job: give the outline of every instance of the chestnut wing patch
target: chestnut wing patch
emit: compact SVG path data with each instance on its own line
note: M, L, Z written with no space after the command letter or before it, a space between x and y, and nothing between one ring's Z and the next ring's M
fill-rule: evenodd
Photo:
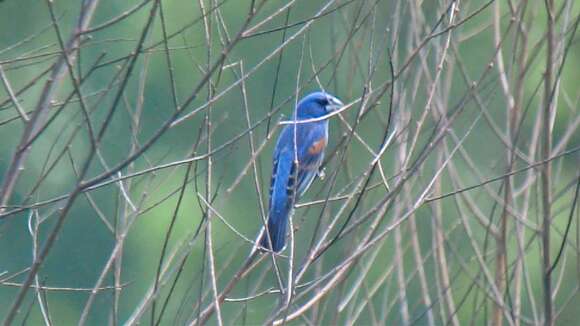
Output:
M327 143L326 139L324 137L319 140L315 142L309 147L308 152L309 154L313 155L320 154L324 149Z

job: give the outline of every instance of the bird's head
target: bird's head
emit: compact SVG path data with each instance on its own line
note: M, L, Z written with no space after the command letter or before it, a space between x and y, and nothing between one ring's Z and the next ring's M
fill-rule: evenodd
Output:
M319 118L325 116L333 111L338 109L344 105L339 99L327 93L323 92L315 92L308 95L301 100L298 104L296 110L297 110L297 119L306 119Z

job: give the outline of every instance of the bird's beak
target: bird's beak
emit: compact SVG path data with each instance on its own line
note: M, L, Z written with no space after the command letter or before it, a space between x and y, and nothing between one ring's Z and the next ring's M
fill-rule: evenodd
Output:
M329 103L327 106L327 111L330 112L337 110L344 106L344 104L338 98L331 96L329 96L328 99Z

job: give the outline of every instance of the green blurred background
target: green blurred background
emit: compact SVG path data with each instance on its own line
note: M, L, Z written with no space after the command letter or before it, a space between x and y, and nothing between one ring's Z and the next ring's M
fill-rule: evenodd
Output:
M276 107L294 94L302 56L301 94L318 88L315 82L305 83L313 76L312 65L319 67L329 60L337 47L345 42L352 43L339 62L334 62L319 75L322 84L346 103L361 96L366 75L367 60L369 51L369 35L361 32L349 41L345 25L355 20L358 8L369 9L356 0L315 22L309 30L285 48L274 103ZM176 195L156 205L183 182L185 166L132 180L130 195L137 203L145 191L149 194L142 207L154 207L137 218L129 233L124 247L122 277L126 284L122 291L120 305L120 321L125 321L140 301L155 275L163 240L177 201ZM40 282L53 287L92 288L114 247L114 236L99 218L86 197L79 197L55 245L39 273ZM132 114L139 105L140 76L146 72L141 122L136 136L141 143L150 138L174 110L165 55L161 45L139 58L120 105L102 142L101 153L109 167L126 158L131 145ZM0 3L0 60L14 88L19 89L55 61L59 48L46 3L33 0L7 0ZM11 201L15 205L47 199L71 192L76 180L68 158L61 160L31 198L26 198L45 167L66 144L62 140L70 136L81 118L78 102L70 103L33 147ZM212 188L220 193L214 207L237 229L250 238L259 230L259 206L251 171L231 192L226 192L249 161L250 151L246 136L214 156ZM105 53L104 61L126 56L133 50L150 11L148 5L120 23L91 34L82 48L78 64L80 73L86 73L101 54ZM175 73L176 91L181 101L189 96L208 64L203 25L197 24L169 41ZM0 273L21 271L31 264L32 246L28 226L29 210L0 221ZM158 164L184 159L198 138L205 116L200 114L168 132L129 169L136 171ZM203 239L194 243L174 298L169 305L163 324L182 323L189 315L179 309L189 309L198 294L199 273L204 260ZM223 144L247 129L240 88L236 87L216 102L212 109L214 147ZM486 124L480 123L464 144L483 175L494 176L503 173L504 148ZM258 121L269 111L277 60L272 60L260 67L246 82L252 124ZM472 79L480 77L494 53L492 30L486 29L461 43L453 55L461 58ZM247 72L280 45L283 33L279 31L242 40L234 49L227 64L243 65ZM101 100L100 94L120 68L120 63L102 66L81 86L90 106L97 106L93 124L100 126L115 96L111 91ZM54 325L71 325L77 322L88 296L86 292L46 291ZM234 254L234 261L223 273L231 273L250 248L221 223L213 223L217 265L224 264ZM168 251L192 234L203 216L191 184L187 189ZM201 14L197 2L163 1L168 33L176 31ZM4 175L23 131L23 124L17 120L0 126L0 175ZM358 126L359 134L375 148L379 146L387 115L387 96L376 110ZM347 150L345 172L339 174L336 190L346 185L350 174L359 175L373 158L361 144L354 142ZM559 87L576 97L580 86L580 43L575 41L570 50ZM121 216L125 208L119 201L119 188L111 185L89 193L104 215L110 218ZM61 31L67 39L76 21L80 0L53 2ZM229 0L221 8L231 37L238 31L246 15L249 2ZM532 113L536 111L541 100L535 89L542 77L544 60L539 57L529 72L524 95ZM485 102L499 125L504 126L505 104L494 70ZM297 234L298 251L303 253L309 243L320 207L298 211L297 216L303 224ZM98 294L88 322L94 326L110 323L112 289ZM101 1L91 25L95 26L136 5L140 1ZM270 297L263 297L249 305L248 323L260 323L276 303ZM421 246L427 250L432 244L430 209L426 207L417 210ZM377 34L390 26L394 4L379 0L373 21ZM288 21L297 22L314 15L324 2L296 1ZM457 105L467 90L457 68L451 76L445 76L450 88L449 106ZM448 240L469 263L470 273L479 271L464 243L466 235L459 230L450 232ZM577 156L561 160L562 172L554 183L556 192L578 172ZM554 139L558 140L578 111L562 105L556 115ZM87 134L81 131L71 144L71 153L77 165L86 157L89 146ZM272 138L258 158L261 188L267 190ZM554 203L555 224L564 229L572 194L568 193ZM390 238L368 277L373 281L394 255ZM16 287L0 285L0 316L5 316L18 291ZM38 213L51 217L40 226L41 242L52 227L55 213L62 203L44 206ZM420 287L412 283L407 290L413 318L421 316ZM490 9L460 27L457 35L466 35L491 19ZM454 126L461 135L479 113L473 102ZM40 82L20 98L22 107L33 110L44 83ZM378 84L390 79L386 55L382 51L373 80ZM422 11L429 27L436 21L442 5L423 3ZM574 324L578 299L574 296L560 318L560 324ZM394 49L395 67L402 64L411 45L401 40ZM579 286L574 264L568 262L562 285ZM529 250L525 268L540 271L538 247ZM331 147L335 146L346 127L335 119L331 123ZM416 107L407 108L414 118L420 116L426 97L425 89L416 95ZM260 21L283 5L284 1L270 1L254 21ZM304 200L325 198L324 183L316 182ZM445 224L454 225L456 216L452 201L444 200ZM454 288L462 294L471 283L468 273L459 273ZM162 38L161 24L156 18L151 36L145 44L150 46ZM342 244L325 255L325 265L331 266L343 253ZM394 171L396 149L389 149L382 161L388 171ZM237 79L228 70L219 78L218 93ZM536 40L545 31L541 12L529 36ZM375 47L384 51L393 41L391 32L386 36L376 36ZM206 162L201 162L197 167L199 192L204 192ZM536 301L541 302L540 273L531 272ZM273 118L272 125L292 111L293 97ZM255 128L254 137L259 145L267 133L266 122ZM483 191L477 197L488 214L494 203ZM13 117L15 111L9 104L0 109L0 122ZM29 324L40 324L42 320L37 304L30 311ZM266 30L284 25L285 15L279 15L261 29ZM368 209L385 189L367 194L363 208ZM465 180L478 181L460 160L457 164ZM395 89L399 94L414 86L408 75ZM212 62L221 50L216 25L212 53ZM205 88L189 108L195 108L205 103L208 94ZM462 10L468 12L481 6L485 1L466 1ZM89 176L99 175L105 168L95 160L89 171ZM535 120L524 119L522 135L527 138ZM472 321L471 309L461 309L459 313L460 321ZM58 94L63 101L73 89L68 81ZM36 59L13 62L18 56L43 54ZM577 130L567 148L577 147L580 141ZM396 306L388 320L396 324L400 319ZM237 311L237 306L225 304L224 316ZM414 262L409 253L404 264L412 271ZM344 115L352 123L356 116L355 108ZM339 166L335 158L329 164L327 174ZM22 309L34 303L31 290ZM4 50L32 35L31 39L13 49ZM510 59L510 44L503 48L505 57ZM444 192L453 190L453 185L443 182ZM0 100L7 99L7 93L0 86ZM483 323L486 314L482 312L474 322ZM577 262L578 256L569 250L569 259ZM475 237L481 244L486 236L483 232ZM273 277L268 274L266 284L275 285ZM578 14L579 6L575 4L570 17ZM429 160L424 172L431 176L431 169ZM433 268L433 259L425 263L427 269ZM244 285L234 293L244 296ZM556 307L565 300L563 295L556 300ZM312 47L314 60L310 60L308 47ZM288 35L298 30L300 25L289 29ZM109 274L104 284L111 285L112 278ZM404 22L399 35L407 33ZM202 144L198 153L203 153L208 149ZM331 205L331 212L337 212L338 205ZM22 275L11 281L22 282ZM367 316L360 323L370 322Z

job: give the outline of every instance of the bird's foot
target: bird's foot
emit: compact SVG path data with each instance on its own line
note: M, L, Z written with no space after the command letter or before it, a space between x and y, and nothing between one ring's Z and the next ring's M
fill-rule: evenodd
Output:
M325 168L322 168L318 170L317 174L320 180L324 180L325 176L326 176L325 172Z

